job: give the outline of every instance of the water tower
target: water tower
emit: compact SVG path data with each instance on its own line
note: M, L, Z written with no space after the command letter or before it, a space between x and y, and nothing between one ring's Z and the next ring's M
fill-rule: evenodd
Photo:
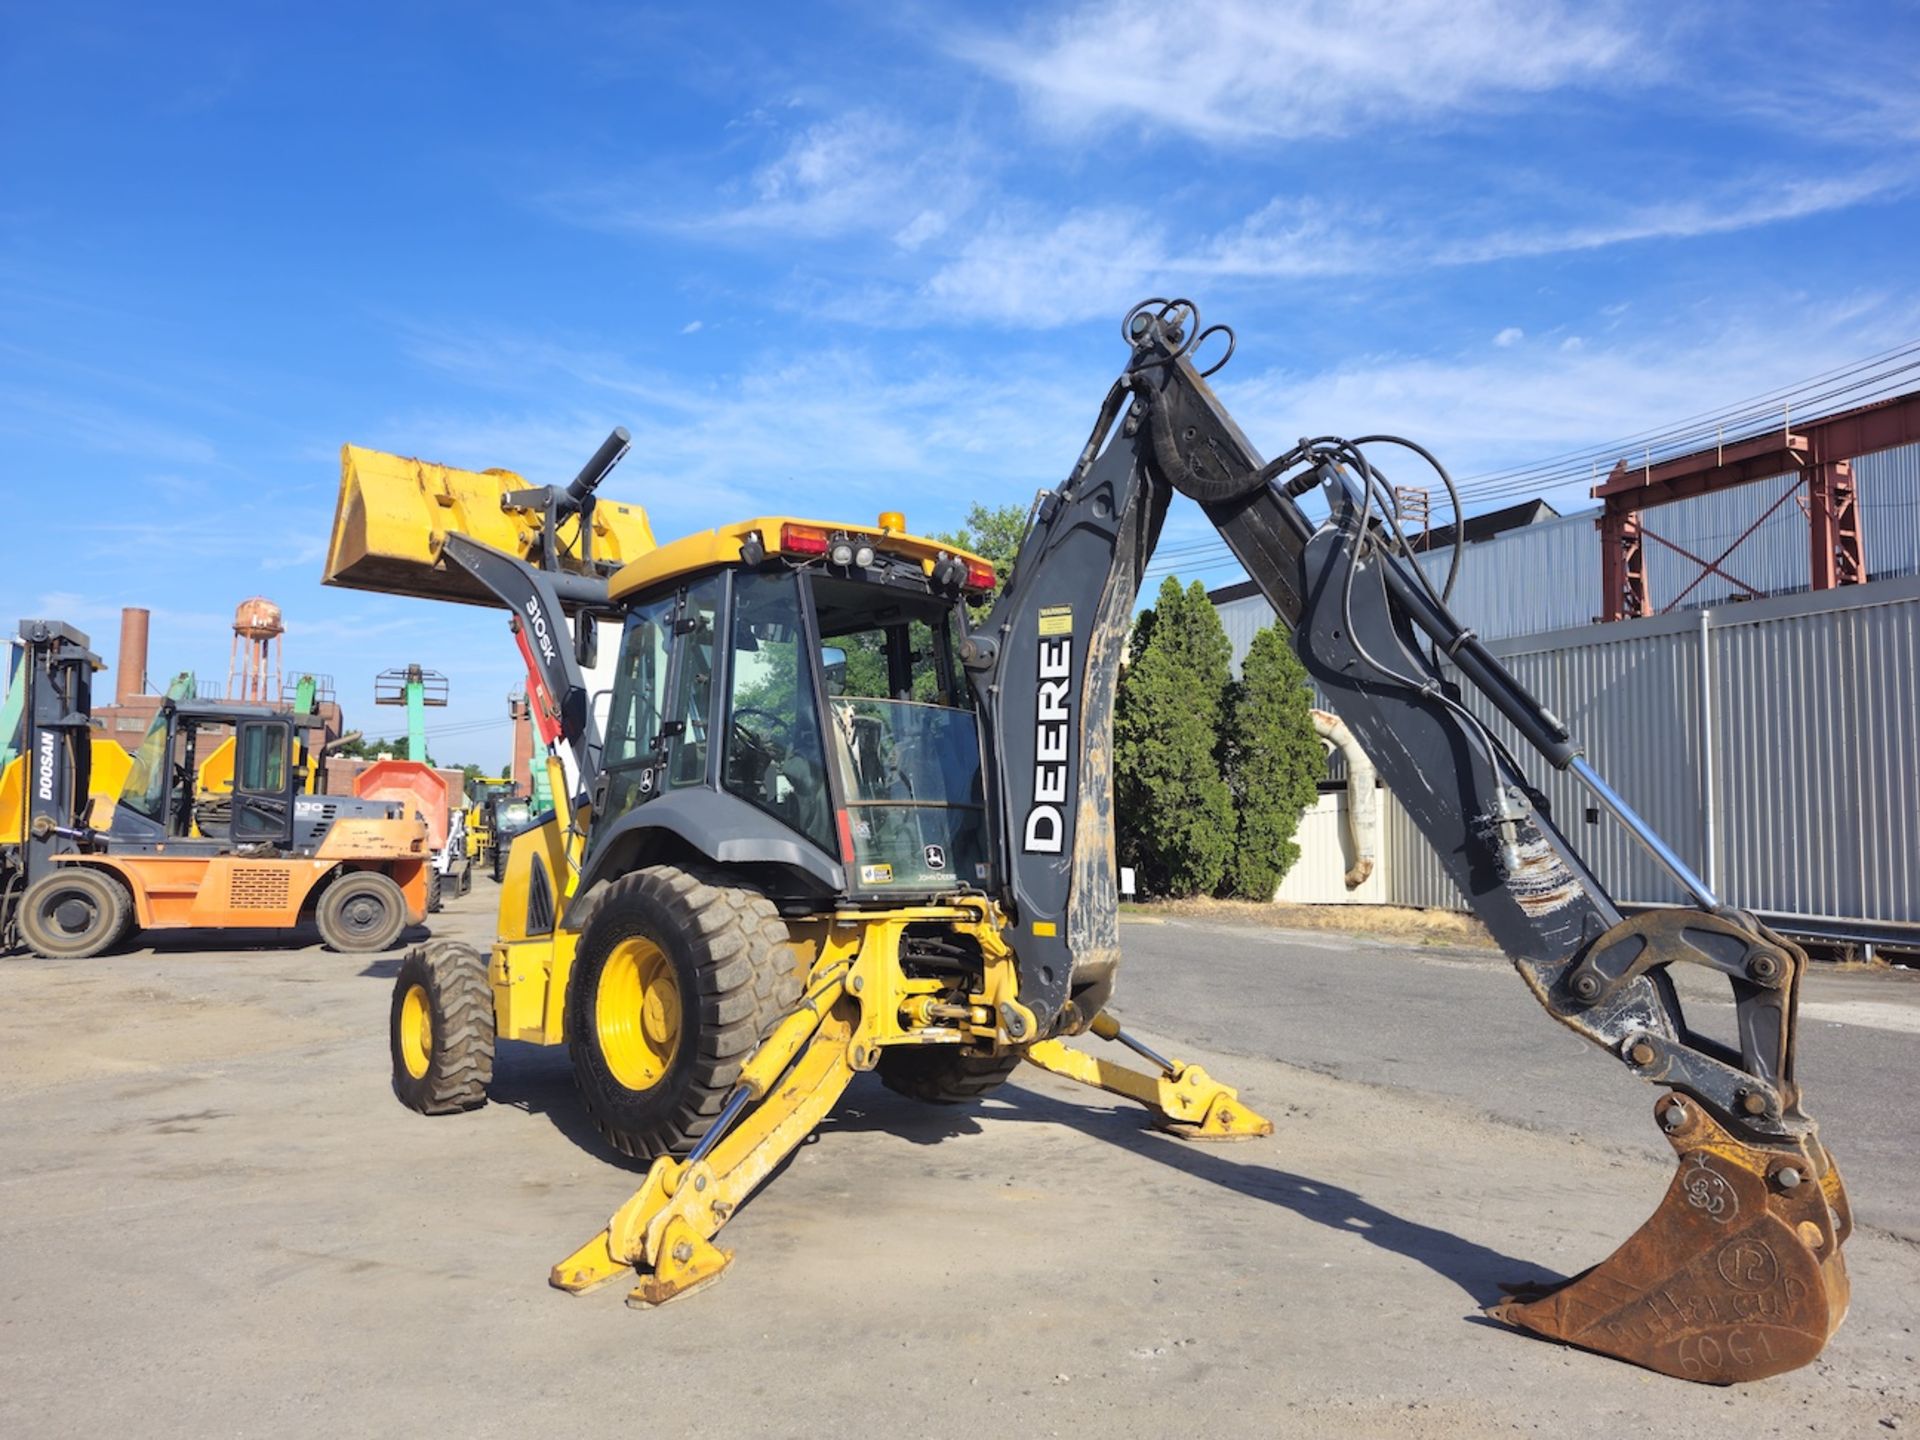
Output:
M282 699L280 639L284 632L282 612L276 604L262 597L251 597L236 608L227 689L227 699L278 704Z

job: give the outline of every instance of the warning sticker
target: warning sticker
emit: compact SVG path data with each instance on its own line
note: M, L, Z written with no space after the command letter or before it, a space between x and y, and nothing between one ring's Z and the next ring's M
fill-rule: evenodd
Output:
M1067 605L1041 607L1038 613L1038 634L1042 636L1070 635L1073 630L1072 606Z
M861 866L860 875L862 884L873 885L890 883L893 878L893 867L889 864L871 864Z

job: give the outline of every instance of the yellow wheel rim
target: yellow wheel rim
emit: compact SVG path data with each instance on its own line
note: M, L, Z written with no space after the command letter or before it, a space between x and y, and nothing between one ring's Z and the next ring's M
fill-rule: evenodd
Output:
M423 986L416 984L409 988L403 1000L400 1022L400 1043L403 1062L410 1076L417 1080L426 1077L433 1048L430 1002Z
M595 1000L595 1018L600 1049L615 1080L628 1090L643 1092L661 1081L677 1052L681 1026L681 996L672 965L658 946L641 936L619 940L600 971Z

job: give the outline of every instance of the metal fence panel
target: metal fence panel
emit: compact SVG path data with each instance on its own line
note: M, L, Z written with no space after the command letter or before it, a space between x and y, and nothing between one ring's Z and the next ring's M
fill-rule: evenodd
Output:
M1498 643L1491 646L1520 680L1566 720L1598 769L1729 902L1749 909L1825 920L1920 926L1920 578L1909 578ZM1581 786L1530 756L1502 721L1493 726L1520 756L1530 779L1546 791L1554 818L1615 898L1631 904L1680 901L1679 889L1616 824L1595 812ZM1439 862L1392 801L1382 806L1386 889L1392 904L1429 905L1446 884ZM1492 720L1484 703L1469 695L1470 708Z

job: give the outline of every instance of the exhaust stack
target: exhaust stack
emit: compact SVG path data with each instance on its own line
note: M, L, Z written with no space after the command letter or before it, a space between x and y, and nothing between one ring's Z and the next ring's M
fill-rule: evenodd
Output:
M122 611L116 675L115 704L124 707L129 701L147 693L146 677L150 620L150 610L140 607L125 607Z

